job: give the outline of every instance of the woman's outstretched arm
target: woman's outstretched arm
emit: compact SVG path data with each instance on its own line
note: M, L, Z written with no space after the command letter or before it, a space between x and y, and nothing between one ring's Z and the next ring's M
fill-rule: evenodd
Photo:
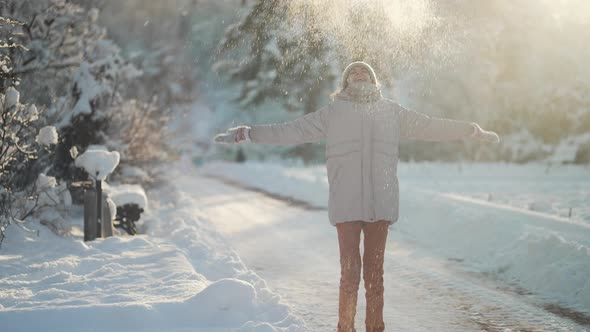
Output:
M495 133L483 130L480 126L473 122L431 117L425 114L403 108L399 105L400 133L400 139L412 139L430 141L447 141L458 140L468 138L473 138L495 142L499 141L499 136Z
M292 145L296 144L317 142L326 137L328 122L328 114L330 107L329 105L314 112L305 115L297 119L282 123L242 126L230 129L227 133L216 136L215 142L236 143L245 140L260 144L281 145ZM225 137L219 139L216 137Z

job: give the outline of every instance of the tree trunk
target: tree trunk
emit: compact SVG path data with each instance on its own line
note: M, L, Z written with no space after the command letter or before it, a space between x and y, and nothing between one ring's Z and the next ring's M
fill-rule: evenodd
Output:
M328 80L317 78L311 88L305 100L304 98L304 114L308 114L318 110L320 107L320 103L322 94L329 86ZM296 155L302 158L305 165L307 165L314 160L314 147L312 143L306 143L296 147L295 151ZM318 77L326 77L327 68L323 68L319 74L318 72Z

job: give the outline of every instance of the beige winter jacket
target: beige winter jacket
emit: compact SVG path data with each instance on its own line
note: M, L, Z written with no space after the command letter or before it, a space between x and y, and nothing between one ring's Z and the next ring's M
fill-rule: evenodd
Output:
M342 100L336 100L319 110L292 121L283 123L251 126L250 138L253 143L284 145L307 143L326 139L326 163L329 186L329 220L332 225L348 221L361 220L369 222L388 220L392 224L398 220L399 212L399 194L397 174L398 146L401 140L413 139L431 141L447 141L468 138L475 130L469 122L434 118L421 113L409 110L388 99L382 99L372 103L358 103Z

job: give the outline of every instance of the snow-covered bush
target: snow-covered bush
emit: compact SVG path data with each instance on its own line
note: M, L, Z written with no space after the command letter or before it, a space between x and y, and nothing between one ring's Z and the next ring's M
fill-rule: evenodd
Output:
M153 96L157 96L158 106L163 107L169 107L175 104L186 104L194 102L198 97L197 83L198 85L198 71L193 59L187 54L178 54L178 45L168 42L168 45L149 45L151 48L139 53L135 53L130 61L144 73L140 80L141 84L137 84L129 87L129 95L145 100L150 100Z
M58 139L55 127L45 126L38 134L34 124L40 116L35 105L20 104L20 93L14 86L0 91L0 244L4 236L6 228L11 223L23 224L29 217L38 212L41 207L50 204L42 196L48 189L55 186L55 179L51 180L46 177L40 176L36 183L32 184L27 181L20 181L25 173L27 177L37 177L30 172L30 163L37 158L38 150L43 146L54 146Z
M74 3L61 1L43 0L32 2L13 1L9 0L0 5L0 12L12 18L20 19L25 23L17 24L10 20L4 20L11 29L2 29L2 37L11 42L2 44L11 48L2 56L3 85L10 79L20 85L21 92L26 90L28 99L50 106L48 110L40 114L34 106L15 108L28 116L29 120L35 119L40 126L57 122L57 129L45 126L37 133L20 131L21 135L32 139L32 143L47 144L57 144L56 154L52 156L44 151L37 153L21 148L21 152L31 152L26 163L15 163L21 171L11 173L11 182L22 188L30 188L30 195L12 196L8 202L27 209L27 197L38 198L40 193L33 190L36 174L43 172L70 182L84 177L83 171L72 166L73 160L69 150L76 145L83 149L90 144L103 142L108 121L106 111L122 101L120 89L128 85L126 81L142 74L121 56L120 49L105 37L105 30L96 24L98 10L84 11ZM19 97L18 91L10 88L5 91L7 110ZM18 216L13 213L10 218L18 220ZM27 211L26 216L34 215L33 211ZM58 130L62 137L57 141ZM10 120L21 119L13 116ZM23 46L18 49L13 44Z
M71 229L71 225L68 219L68 212L72 202L71 194L67 187L66 182L61 182L58 186L56 178L40 173L36 182L36 192L37 196L36 203L37 207L32 214L41 224L46 226L58 235L66 235L70 233Z
M100 42L105 39L106 31L96 24L96 11L85 12L73 2L54 0L27 1L7 0L0 7L0 12L7 17L25 22L13 29L14 39L24 47L11 53L14 74L19 76L21 91L27 91L27 97L34 102L48 107L48 111L44 112L39 122L45 124L61 122L57 126L62 138L57 147L55 157L48 158L47 154L41 154L30 171L37 172L50 168L47 172L61 179L71 180L76 177L76 170L72 170L73 175L68 173L72 159L68 159L70 146L81 137L87 138L87 142L82 141L83 147L99 139L99 131L104 128L104 121L93 119L89 114L92 109L98 105L98 95L107 100L109 91L102 82L113 80L103 68L109 65L98 62L106 59L96 54L106 54L100 50L109 49ZM98 74L102 75L93 82L88 76ZM25 175L23 181L35 179ZM85 116L76 117L79 113Z
M121 132L109 132L109 128L112 124L112 112L119 112L121 105L125 102L124 91L125 87L131 85L132 80L141 75L140 71L123 59L119 48L110 41L101 41L93 45L94 52L80 66L74 74L67 93L55 101L49 111L49 115L57 123L63 138L62 142L58 147L56 153L56 161L53 168L53 172L57 177L71 181L76 181L84 177L73 165L73 159L69 153L73 146L81 150L92 144L104 144L108 139L117 140ZM119 146L108 146L112 149L119 150Z
M537 138L526 129L522 128L521 130L515 131L510 134L503 136L501 144L502 153L500 155L501 159L517 163L525 163L534 160L541 160L547 157L551 152L551 146L543 143L541 139Z
M590 132L578 135L574 135L563 138L559 144L555 147L550 156L546 161L550 163L559 164L569 164L573 163L580 164L586 164L590 163Z
M15 39L16 35L23 23L6 17L0 16L0 88L5 89L11 86L20 85L20 81L13 71L13 60L14 54L19 52L25 47Z
M97 7L101 8L101 13L98 17L98 23L108 28L109 37L130 54L129 58L135 66L143 72L139 84L134 84L128 87L129 95L142 100L150 100L154 95L158 97L159 106L187 103L194 101L197 97L197 73L199 57L195 57L194 47L189 43L194 32L193 26L196 14L202 14L203 7L208 6L204 1L176 0L173 7L164 1L154 1L147 3L143 0L110 1L106 2L99 0L77 0L87 10Z
M27 185L19 182L17 177L36 156L36 150L31 138L35 133L33 122L38 119L38 112L34 105L25 106L20 103L20 92L14 87L20 83L13 71L13 54L23 47L15 39L15 32L23 23L0 16L0 245L5 236L5 231L8 225L18 221L22 222L28 215L26 206L23 206L32 191Z
M22 77L22 84L35 94L33 98L38 102L48 105L48 111L44 113L45 123L55 123L61 136L53 158L40 157L36 166L37 171L49 168L48 173L70 183L85 179L85 174L73 164L74 160L69 151L74 147L81 150L92 144L105 144L110 149L124 151L136 151L140 148L151 153L147 156L142 156L138 153L126 153L121 163L144 164L145 159L154 160L154 155L173 150L167 146L160 151L153 150L165 146L165 141L155 146L154 139L141 137L149 148L141 148L142 142L129 134L146 131L140 127L144 125L161 139L167 116L168 107L155 107L149 113L149 121L143 116L138 120L138 114L144 107L132 114L124 114L134 102L128 102L129 96L145 96L149 101L158 90L169 90L161 79L171 79L162 73L162 65L174 65L173 49L152 57L158 59L160 66L148 61L135 61L149 71L148 76L141 80L146 74L124 55L119 46L107 38L105 29L98 24L100 13L96 8L85 8L80 5L97 4L90 1L69 2L49 0L30 2L8 0L3 12L17 18L28 18L20 29L19 40L29 51L16 54L15 69ZM175 67L176 71L168 76L182 77L186 68ZM134 162L134 157L142 157L140 161ZM141 52L137 57L146 60ZM155 120L159 125L150 125ZM73 197L79 203L80 197ZM184 91L178 93L183 96Z
M170 146L170 138L166 126L167 119L163 117L163 113L170 109L160 109L157 102L147 103L137 100L128 100L114 108L110 112L110 125L106 133L109 138L106 142L107 146L117 149L121 154L121 163L129 166L147 170L149 174L152 167L164 161L168 161L175 157L174 148ZM133 182L118 171L114 177L123 182ZM148 184L154 180L152 176L141 178L140 183Z
M10 167L2 169L9 175L11 186L2 184L2 215L8 215L6 205L27 207L28 198L44 197L63 205L67 200L81 202L80 191L74 190L74 182L86 179L85 171L74 166L75 150L83 151L92 144L104 144L111 150L122 150L121 169L136 169L134 173L145 175L133 178L139 182L150 181L149 167L171 156L174 149L168 145L165 135L166 123L172 103L191 102L194 98L195 67L192 59L175 55L176 50L182 46L183 36L178 36L179 43L172 43L156 52L140 52L130 57L125 56L116 43L107 38L106 31L99 23L100 11L87 5L103 6L99 2L88 0L72 1L50 0L29 1L7 0L0 5L0 14L11 19L0 18L0 37L2 48L0 54L0 91L7 110L18 110L22 116L9 118L15 121L35 121L36 126L25 126L15 141L2 140L2 147L18 142L18 152L27 157L27 162L19 162L12 158ZM55 177L59 185L51 186L53 194L36 191L36 180L39 173ZM34 105L26 106L19 103L20 94L11 86L18 86L18 90L27 92L28 101L40 105L41 113ZM61 197L66 185L74 197L58 200L50 198ZM14 187L28 188L29 192L17 197ZM49 143L53 148L36 151L31 148ZM18 219L17 215L11 214L12 221L3 218L2 231L6 224ZM190 31L189 20L184 20L184 31ZM58 226L59 232L67 228ZM27 212L28 216L36 214ZM47 125L55 124L56 128Z
M92 51L90 47L95 41L105 38L105 30L97 25L94 16L84 11L70 1L50 0L22 1L17 0L5 0L0 7L0 15L22 22L15 30L14 40L25 47L22 51L12 53L14 72L21 80L22 91L27 91L27 96L37 104L49 105L52 99L58 96L63 95L68 87L65 83L70 80L72 74L84 60L88 52Z

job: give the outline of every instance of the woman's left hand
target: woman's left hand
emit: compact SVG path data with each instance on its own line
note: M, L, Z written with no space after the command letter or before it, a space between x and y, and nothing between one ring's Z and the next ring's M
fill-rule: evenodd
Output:
M484 141L488 142L499 143L500 139L496 132L483 130L477 123L473 122L471 125L473 126L474 130L473 134L470 136L473 138Z

